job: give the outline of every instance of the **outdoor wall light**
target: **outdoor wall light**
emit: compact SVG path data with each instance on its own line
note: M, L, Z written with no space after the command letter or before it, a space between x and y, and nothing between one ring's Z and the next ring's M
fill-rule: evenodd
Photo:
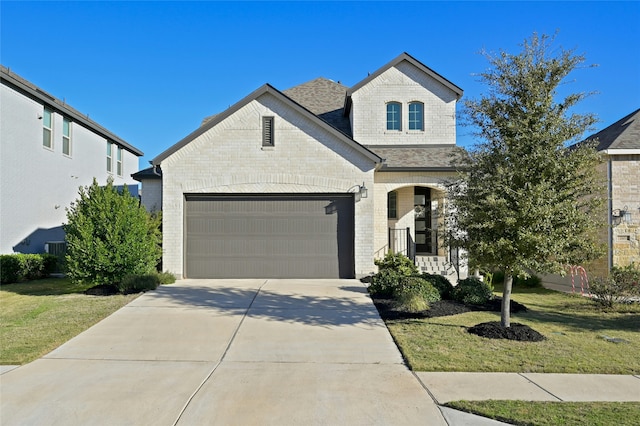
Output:
M623 223L627 224L631 223L631 213L626 205L621 209L614 209L612 212L612 216L613 224L617 226Z
M363 181L362 185L357 184L349 188L348 192L353 192L355 196L355 202L359 202L362 198L367 198L368 196L368 190Z
M361 198L367 198L368 196L368 190L363 181L363 184L359 187L359 191Z

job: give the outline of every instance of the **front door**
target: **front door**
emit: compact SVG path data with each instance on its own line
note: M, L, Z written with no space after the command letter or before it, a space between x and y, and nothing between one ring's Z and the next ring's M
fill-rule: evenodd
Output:
M416 253L432 253L432 242L431 229L432 225L431 208L431 191L429 188L419 187L415 187L414 192L415 239L416 249Z

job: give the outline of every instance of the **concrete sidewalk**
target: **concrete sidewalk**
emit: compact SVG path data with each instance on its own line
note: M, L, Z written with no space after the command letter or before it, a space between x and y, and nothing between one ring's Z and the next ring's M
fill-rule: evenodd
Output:
M122 424L159 425L241 424L246 425L340 425L497 425L501 423L437 406L453 400L511 399L549 401L640 401L640 376L491 373L413 373L406 368L398 350L360 281L353 280L185 280L147 293L41 359L15 369L0 369L0 425L118 425Z

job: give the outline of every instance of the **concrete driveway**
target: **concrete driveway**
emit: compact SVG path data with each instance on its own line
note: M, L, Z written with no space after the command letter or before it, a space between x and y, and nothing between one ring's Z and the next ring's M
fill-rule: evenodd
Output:
M375 425L446 425L445 420L433 400L414 375L404 365L400 354L362 284L356 280L184 280L145 294L93 327L37 361L3 374L0 380L1 401L0 420L1 425Z

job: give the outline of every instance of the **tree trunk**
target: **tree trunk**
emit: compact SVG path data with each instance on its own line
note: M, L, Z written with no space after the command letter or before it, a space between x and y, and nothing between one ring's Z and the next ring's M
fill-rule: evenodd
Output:
M513 275L509 273L505 273L504 281L503 286L503 292L501 310L501 327L510 327L510 300L512 288L513 280Z

